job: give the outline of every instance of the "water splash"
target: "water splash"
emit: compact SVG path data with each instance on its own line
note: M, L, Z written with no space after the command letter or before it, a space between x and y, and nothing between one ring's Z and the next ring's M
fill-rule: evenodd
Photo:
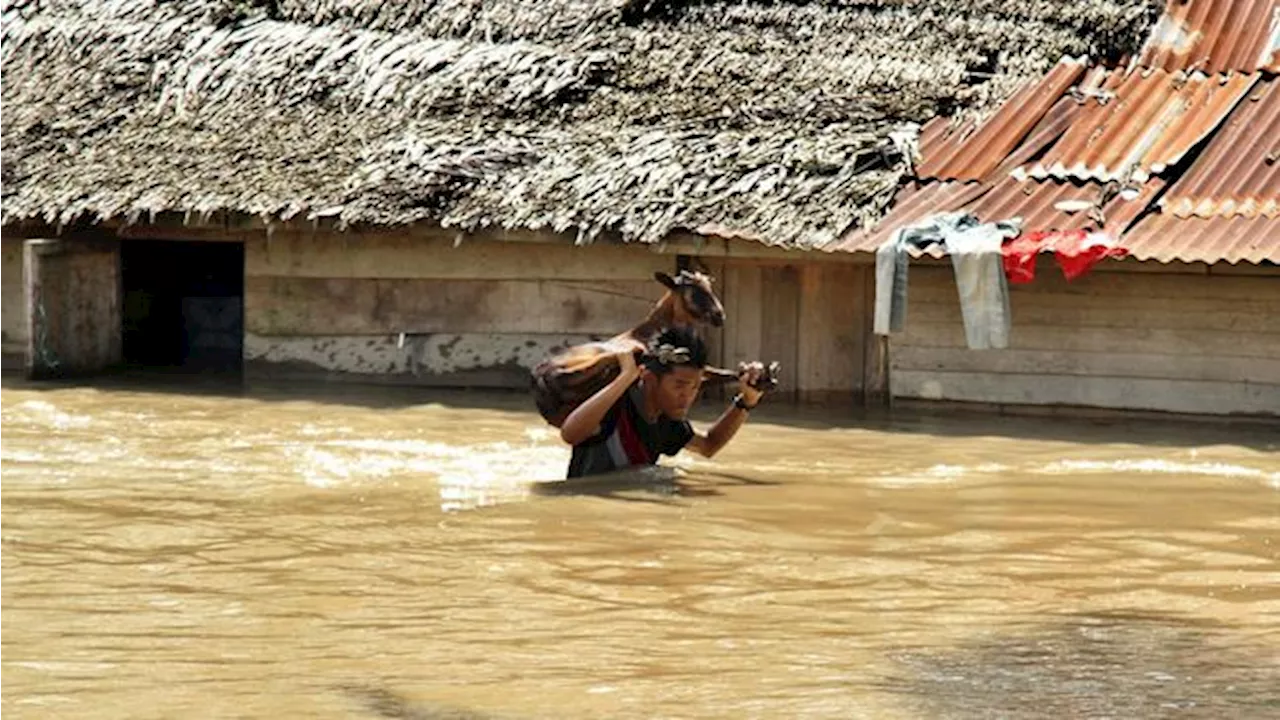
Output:
M1198 475L1227 478L1259 479L1265 481L1273 487L1280 489L1280 472L1270 472L1261 469L1226 463L1204 462L1184 462L1153 458L1141 459L1099 460L1066 460L1053 462L1035 469L1040 474L1089 473L1114 473L1118 472Z
M290 448L295 466L307 484L314 487L329 487L348 483L399 478L434 479L443 486L495 486L561 478L569 458L568 448L560 446L532 444L521 446L506 442L463 445L407 439L358 439L326 441Z
M17 423L27 423L46 426L56 430L63 430L88 427L92 423L92 419L86 415L75 415L61 411L52 403L41 400L28 400L12 406L5 408L5 421Z

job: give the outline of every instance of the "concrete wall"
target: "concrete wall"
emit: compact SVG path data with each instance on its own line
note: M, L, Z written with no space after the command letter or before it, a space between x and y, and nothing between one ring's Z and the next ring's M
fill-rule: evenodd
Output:
M909 300L905 331L892 339L892 391L895 397L1023 405L1057 405L1215 414L1280 414L1280 272L1277 268L1122 263L1067 283L1049 258L1042 260L1034 284L1011 286L1012 334L1008 350L967 350L952 269L949 264L912 265L909 280Z
M379 236L362 241L331 234L279 233L246 240L245 353L247 370L256 375L324 375L377 382L526 388L529 368L555 349L620 333L641 320L665 290L652 279L654 271L676 272L678 256L641 246L599 245L578 248L561 242L503 242L469 239L455 246L453 234L409 237ZM869 266L834 262L789 263L715 258L698 259L713 275L729 319L725 330L711 333L712 362L728 368L745 359L783 362L783 390L811 399L852 398L862 386L865 304Z
M21 370L28 334L25 305L23 263L23 239L6 237L0 243L0 285L2 292L0 299L0 322L4 371Z
M33 308L29 331L31 351L24 354L30 363L27 371L32 377L57 378L98 373L120 363L122 346L119 244L111 238L94 238L29 240L24 248L25 306Z
M651 277L656 270L674 272L677 258L642 247L598 246L577 248L567 244L470 241L454 246L453 235L398 237L383 235L362 242L341 236L276 233L270 240L260 237L246 241L245 356L249 373L274 375L321 374L369 381L451 386L528 387L528 368L556 348L615 335L641 320L664 291Z

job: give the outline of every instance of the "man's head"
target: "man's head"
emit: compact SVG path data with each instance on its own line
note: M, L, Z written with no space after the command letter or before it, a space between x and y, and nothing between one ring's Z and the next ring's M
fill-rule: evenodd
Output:
M643 379L647 394L655 408L668 417L677 420L683 419L699 393L707 360L707 349L701 338L689 328L670 328L661 333L650 345L644 361Z

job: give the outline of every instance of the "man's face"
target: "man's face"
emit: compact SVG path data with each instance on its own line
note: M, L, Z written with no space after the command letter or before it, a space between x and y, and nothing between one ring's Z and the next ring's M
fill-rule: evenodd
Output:
M658 408L667 417L678 420L683 420L699 393L703 377L702 369L688 366L682 366L674 369L664 375L657 377L657 389L655 397Z

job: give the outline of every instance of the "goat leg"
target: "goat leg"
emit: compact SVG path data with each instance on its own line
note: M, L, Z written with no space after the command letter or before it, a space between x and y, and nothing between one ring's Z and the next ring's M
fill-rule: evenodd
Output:
M721 368L708 366L703 369L703 380L704 384L715 384L725 382L736 381L738 378L738 374L730 370Z
M740 363L737 371L714 367L704 367L703 376L704 383L713 385L737 380L745 369L747 363ZM769 391L776 389L779 383L780 363L776 361L766 366L764 372L753 386L756 390Z

